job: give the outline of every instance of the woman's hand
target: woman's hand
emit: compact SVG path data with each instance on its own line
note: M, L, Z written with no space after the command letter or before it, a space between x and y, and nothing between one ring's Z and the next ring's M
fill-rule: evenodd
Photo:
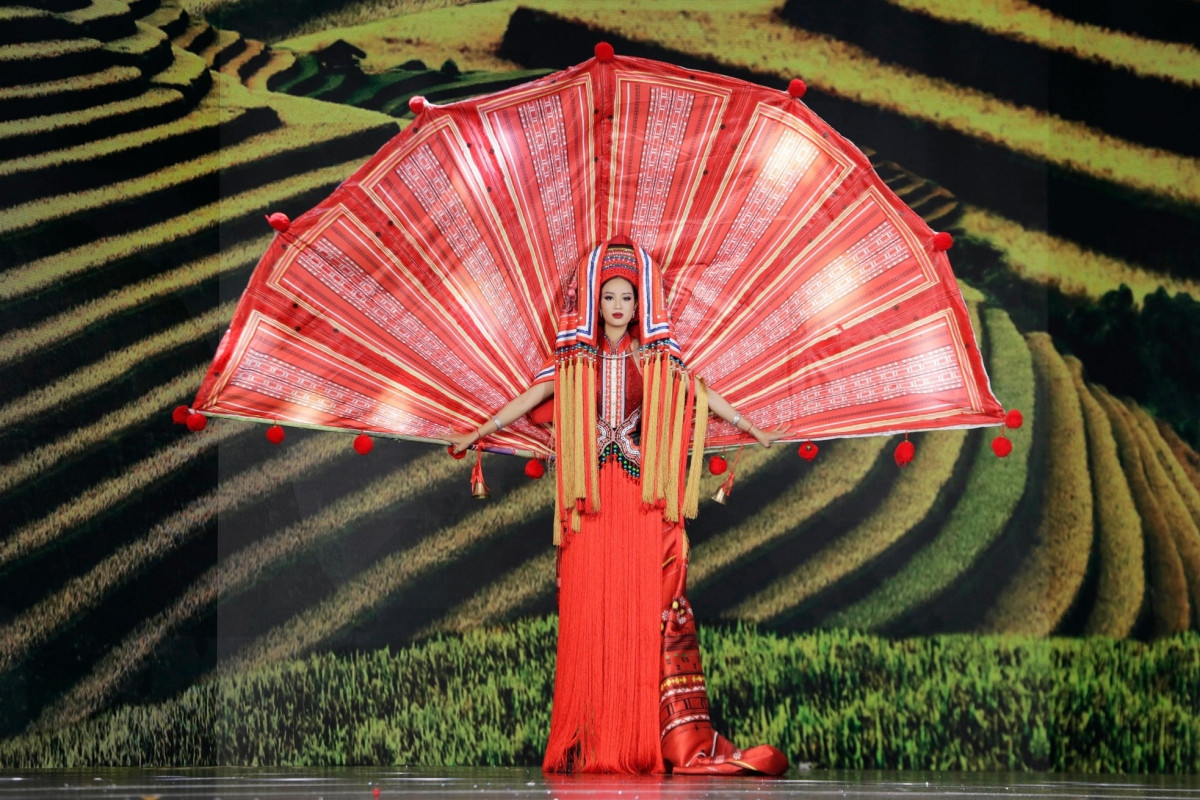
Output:
M749 433L752 436L762 445L769 448L774 442L785 437L788 433L783 429L777 429L766 431L761 429L753 425Z
M455 454L463 452L480 438L477 429L467 433L455 435L447 438Z

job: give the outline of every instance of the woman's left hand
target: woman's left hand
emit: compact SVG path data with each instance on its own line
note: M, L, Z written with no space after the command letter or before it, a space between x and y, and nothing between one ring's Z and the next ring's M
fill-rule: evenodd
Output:
M766 431L755 426L748 432L762 445L769 448L773 442L783 438L787 435L787 431L783 429L777 429Z

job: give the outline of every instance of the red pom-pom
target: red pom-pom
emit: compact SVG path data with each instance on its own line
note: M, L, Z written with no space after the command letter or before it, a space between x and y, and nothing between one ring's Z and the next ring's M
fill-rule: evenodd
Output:
M1005 427L1012 429L1019 429L1023 424L1023 415L1019 410L1013 409L1008 412L1005 418Z
M355 451L361 455L365 455L371 452L373 448L373 439L364 433L360 433L354 440L353 445Z
M554 402L552 398L538 405L529 414L531 421L537 425L547 425L553 423L554 413Z
M410 99L408 104L410 111L417 115L421 114L426 107L426 99L422 96L415 96Z
M281 443L285 437L285 432L283 427L277 424L276 424L269 427L266 431L266 437L269 442L276 445Z
M270 226L277 231L282 232L286 232L290 226L290 220L288 216L281 212L275 212L266 216L266 218Z
M913 460L915 453L915 446L907 439L899 443L894 453L894 459L897 465L901 467L905 466Z
M447 447L447 452L454 458L459 460L463 459L466 455L466 451L455 452L453 444Z
M379 787L374 787L373 792L373 797L377 798L380 797L381 791Z
M819 452L819 448L814 442L803 442L798 449L798 453L801 458L807 461L811 461L815 459Z
M804 81L798 78L790 80L787 92L794 98L799 99L803 97L806 91L807 87Z
M187 424L187 419L191 412L187 405L179 405L174 408L172 412L172 419L174 424L183 425Z
M1012 442L1006 437L1001 435L994 438L991 445L995 455L1001 458L1007 457L1012 451L1013 447Z
M187 417L185 423L189 430L195 432L203 430L207 424L207 416L196 412L192 412Z
M933 237L932 242L933 246L936 251L948 251L953 245L953 238L949 232L938 232Z
M613 59L615 52L613 47L610 43L602 41L596 44L594 49L595 57L602 62L606 62Z
M726 459L719 455L714 455L709 460L708 468L711 474L716 475L720 475L725 473L728 465Z
M541 461L537 459L530 459L526 464L524 469L526 476L532 479L539 479L545 474L545 468Z

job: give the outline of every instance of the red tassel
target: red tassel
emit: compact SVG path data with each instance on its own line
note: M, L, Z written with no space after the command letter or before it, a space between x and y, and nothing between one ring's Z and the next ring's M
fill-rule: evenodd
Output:
M903 467L909 464L913 459L915 455L915 447L908 439L906 433L906 438L897 447L894 454L894 460L898 466Z

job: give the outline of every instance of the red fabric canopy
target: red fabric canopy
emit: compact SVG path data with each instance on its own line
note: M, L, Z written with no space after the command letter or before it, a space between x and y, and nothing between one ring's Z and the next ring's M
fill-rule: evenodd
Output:
M426 103L413 122L322 202L277 235L256 270L193 406L199 412L436 441L477 425L526 388L553 354L556 324L572 274L593 247L618 235L629 236L660 265L677 343L688 366L762 428L785 427L793 439L808 439L1002 423L949 261L934 246L934 232L883 184L862 153L787 92L644 59L596 59L510 90L442 107ZM553 436L526 418L487 440L490 449L550 455ZM709 428L708 446L747 440L719 420Z

